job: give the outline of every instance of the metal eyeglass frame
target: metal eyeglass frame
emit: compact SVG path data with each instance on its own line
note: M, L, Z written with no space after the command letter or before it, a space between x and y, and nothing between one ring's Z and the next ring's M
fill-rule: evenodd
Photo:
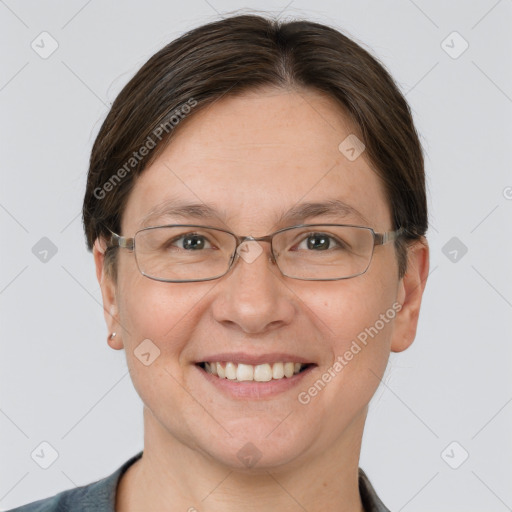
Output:
M309 281L334 281L353 278L363 274L367 271L373 258L374 250L375 246L383 245L400 237L406 230L402 227L396 230L381 233L375 232L372 228L364 226L345 224L319 223L313 224L304 224L286 227L276 231L268 235L260 237L246 236L240 236L228 230L212 226L189 224L175 224L146 227L139 230L135 233L133 237L127 237L119 235L108 228L108 231L112 234L109 248L125 248L135 253L135 238L138 232L165 227L183 227L206 228L224 232L234 237L237 241L236 246L230 260L228 268L223 274L208 278L184 280L173 280L153 277L146 274L140 268L136 257L137 267L142 275L150 279L162 282L172 282L176 283L185 282L198 282L214 280L222 277L228 273L233 267L239 256L238 249L240 245L246 241L269 242L271 246L271 256L270 261L275 264L283 276L295 279ZM374 242L367 267L360 273L345 277L337 278L301 278L289 276L282 271L277 262L272 242L274 236L285 231L297 228L308 227L315 227L318 226L354 227L369 230L373 236Z

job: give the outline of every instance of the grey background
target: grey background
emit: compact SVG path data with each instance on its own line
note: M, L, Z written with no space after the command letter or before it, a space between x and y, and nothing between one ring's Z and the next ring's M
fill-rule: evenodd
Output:
M239 2L222 0L160 1L26 1L0 0L1 73L0 78L1 159L0 218L2 238L0 288L1 328L0 387L0 506L3 510L105 477L143 447L142 406L127 373L124 352L108 348L100 294L91 254L86 251L80 216L91 145L110 104L125 83L154 52L186 30L241 8L266 10L283 18L302 17L333 24L376 55L389 69L410 102L425 151L430 212L431 274L427 284L416 342L406 352L392 355L385 377L371 404L360 463L388 508L398 511L512 511L512 346L511 340L512 286L511 256L512 184L510 148L512 137L511 0L437 1L416 0ZM58 459L44 470L30 456L44 440L58 452ZM30 45L45 30L58 42L58 49L45 60ZM46 236L58 251L44 262L34 255L47 245ZM449 35L456 30L470 46L455 59L444 50L459 53L464 42ZM447 465L460 463L464 449L470 456L457 470ZM462 257L461 243L468 249Z

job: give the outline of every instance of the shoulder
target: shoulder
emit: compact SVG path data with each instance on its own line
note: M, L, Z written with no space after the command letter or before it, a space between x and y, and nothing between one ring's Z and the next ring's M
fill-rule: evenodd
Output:
M363 505L365 512L390 512L388 508L386 507L377 494L370 481L363 469L359 468L359 489Z
M90 484L63 491L51 497L40 500L12 509L6 512L101 512L114 512L117 487L120 479L124 472L143 455L141 451L127 461L109 476Z

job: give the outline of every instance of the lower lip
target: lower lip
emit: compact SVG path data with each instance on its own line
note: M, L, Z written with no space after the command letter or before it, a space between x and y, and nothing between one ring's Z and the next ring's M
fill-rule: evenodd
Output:
M289 390L301 383L302 381L315 367L313 364L303 371L290 377L284 377L281 379L272 380L267 382L245 381L240 382L226 378L222 378L207 372L196 364L195 366L207 381L211 383L231 398L248 399L270 398Z

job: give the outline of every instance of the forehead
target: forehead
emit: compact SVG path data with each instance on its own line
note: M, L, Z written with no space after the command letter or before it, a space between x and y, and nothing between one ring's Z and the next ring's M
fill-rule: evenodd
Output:
M162 212L175 201L180 204L206 204L216 210L216 218L237 232L250 230L264 234L278 226L279 219L287 218L285 213L303 203L340 202L361 213L359 217L349 210L342 222L363 225L363 220L377 230L391 229L391 218L381 181L363 154L351 162L339 148L341 142L357 132L340 107L331 98L312 91L288 91L268 89L238 96L222 98L200 112L194 113L176 133L171 142L151 165L143 171L130 195L123 217L123 230L130 233L143 226L151 214L152 225L159 224L155 211Z

